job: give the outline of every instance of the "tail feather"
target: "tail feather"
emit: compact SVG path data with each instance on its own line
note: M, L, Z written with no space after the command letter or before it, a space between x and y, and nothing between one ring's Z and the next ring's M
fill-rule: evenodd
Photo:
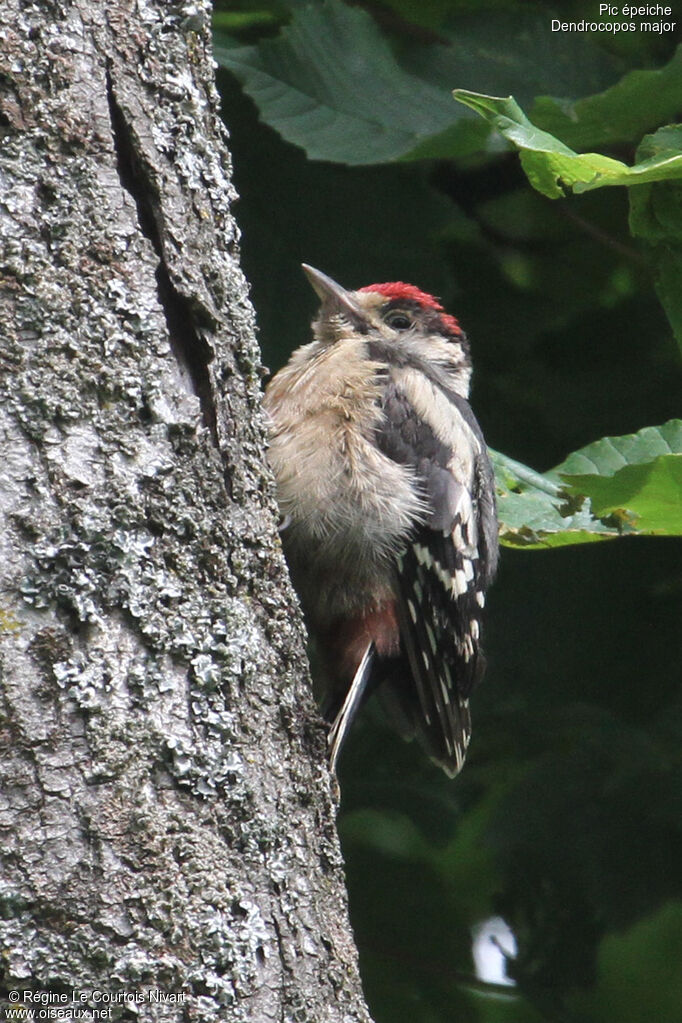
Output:
M335 772L337 759L352 723L359 708L363 701L372 672L375 656L374 644L370 642L366 648L354 676L343 703L332 724L328 734L328 740L330 768Z

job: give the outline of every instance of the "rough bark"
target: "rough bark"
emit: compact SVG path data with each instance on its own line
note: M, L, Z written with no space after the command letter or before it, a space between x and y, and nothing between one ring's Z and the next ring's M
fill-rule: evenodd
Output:
M0 647L1 839L0 941L6 991L62 993L123 1019L366 1021L346 911L343 873L320 728L309 698L302 630L278 543L259 412L259 369L252 312L239 266L230 169L213 83L207 2L46 0L1 0L0 5L0 239L1 320L0 325Z

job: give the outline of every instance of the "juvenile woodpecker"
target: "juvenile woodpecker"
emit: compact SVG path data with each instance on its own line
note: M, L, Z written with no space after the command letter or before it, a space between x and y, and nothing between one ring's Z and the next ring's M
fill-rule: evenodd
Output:
M298 349L267 386L265 405L269 420L269 458L276 477L284 549L309 628L320 649L331 685L326 710L330 722L329 742L332 767L363 696L379 685L400 732L420 739L428 754L452 777L461 769L470 737L469 695L485 669L480 640L485 593L494 576L498 558L498 534L493 474L482 433L468 403L471 368L469 344L458 323L435 298L403 282L382 283L347 292L328 276L304 264L304 270L322 303L310 343Z

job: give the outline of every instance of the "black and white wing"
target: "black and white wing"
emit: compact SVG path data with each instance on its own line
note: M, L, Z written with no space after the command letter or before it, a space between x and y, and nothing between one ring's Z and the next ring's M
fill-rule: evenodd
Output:
M397 560L401 644L404 661L403 670L396 664L396 678L387 678L391 694L429 754L453 776L462 768L471 732L469 695L484 671L485 663L481 647L481 624L486 590L494 575L499 551L493 474L481 431L466 400L449 390L430 383L439 398L417 409L412 393L394 380L386 385L383 402L384 416L377 432L377 444L389 458L413 467L425 504L425 515Z

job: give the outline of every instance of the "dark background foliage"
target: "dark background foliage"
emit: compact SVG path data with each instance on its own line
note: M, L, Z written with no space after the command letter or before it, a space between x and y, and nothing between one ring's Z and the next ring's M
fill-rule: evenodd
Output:
M545 550L506 549L488 609L488 675L473 700L474 736L465 771L453 783L387 729L378 708L367 707L350 740L339 769L343 800L340 820L354 925L369 1004L377 1023L652 1021L678 1023L682 1015L682 709L680 654L682 563L680 539L638 537ZM475 366L473 405L492 448L543 471L600 436L630 433L679 415L682 373L671 326L656 296L647 251L629 235L627 190L612 187L553 201L531 190L515 154L471 115L463 118L445 159L430 142L430 159L363 159L363 139L343 143L358 158L315 160L316 133L278 121L265 97L253 104L253 80L238 71L219 75L235 164L244 263L258 314L265 361L274 370L307 338L316 302L299 269L301 260L318 267L349 287L403 278L441 296L472 338ZM453 87L514 96L528 109L537 95L576 99L615 84L630 70L662 67L674 57L675 35L550 33L550 18L596 18L599 6L578 1L552 9L512 0L500 3L393 0L350 10L367 19L367 38L381 60L397 60L440 94L433 111L451 102L453 121L464 112L449 96ZM332 24L343 4L218 4L217 49L248 46L256 61L296 17L321 19L306 45L321 47L332 66L336 55L319 25ZM506 968L513 985L487 983L475 974L471 929L497 915L511 927L518 951ZM591 147L632 164L638 138ZM338 62L339 91L363 70ZM433 44L439 44L440 62L426 59Z

